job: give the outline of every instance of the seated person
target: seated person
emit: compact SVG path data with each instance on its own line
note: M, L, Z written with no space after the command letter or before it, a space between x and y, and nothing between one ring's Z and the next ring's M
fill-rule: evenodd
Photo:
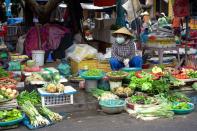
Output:
M129 67L142 67L142 58L139 56L135 56L136 51L134 42L131 39L132 34L124 27L114 32L113 35L116 37L115 42L112 46L112 57L111 57L109 62L112 70L118 70L126 66Z

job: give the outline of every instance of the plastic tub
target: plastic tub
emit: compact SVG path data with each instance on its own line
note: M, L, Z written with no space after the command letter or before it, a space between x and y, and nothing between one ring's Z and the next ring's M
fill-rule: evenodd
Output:
M35 60L36 64L36 66L43 66L44 65L44 61L45 51L43 50L33 50L32 53L32 59Z
M188 103L188 104L190 108L188 109L173 109L172 111L176 114L182 115L183 114L187 114L191 113L194 109L194 104L192 103ZM172 104L179 104L176 102L174 103Z
M103 111L104 112L108 114L115 114L120 113L124 110L125 106L125 101L117 99L115 100L104 100L99 102L99 104L101 107Z

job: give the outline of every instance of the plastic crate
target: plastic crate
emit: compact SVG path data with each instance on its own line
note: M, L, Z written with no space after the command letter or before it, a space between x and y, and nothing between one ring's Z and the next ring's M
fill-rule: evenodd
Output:
M72 73L74 74L78 72L80 70L82 70L86 68L89 69L97 69L98 67L98 60L97 59L83 60L79 62L77 62L71 59L70 61L71 69Z
M64 91L64 93L48 93L42 90L44 89L40 88L39 87L38 91L41 96L41 100L42 106L58 106L63 105L72 104L74 103L73 99L73 95L77 92L74 88L70 87L69 86L70 90L69 88L70 91Z
M69 95L63 94L64 95L50 96L41 96L42 107L43 106L56 106L69 104L73 104L74 103L73 100L73 94Z
M105 72L110 72L111 70L111 68L108 60L104 61L99 61L98 64L98 69L100 69L104 71Z

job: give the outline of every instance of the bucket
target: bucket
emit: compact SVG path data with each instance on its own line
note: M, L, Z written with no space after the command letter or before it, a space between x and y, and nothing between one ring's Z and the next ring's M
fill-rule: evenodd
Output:
M96 89L98 85L98 81L96 80L85 80L85 88L86 92L91 92L92 89Z
M36 64L36 66L43 66L44 65L44 61L45 51L43 50L33 50L32 53L32 59L35 60Z

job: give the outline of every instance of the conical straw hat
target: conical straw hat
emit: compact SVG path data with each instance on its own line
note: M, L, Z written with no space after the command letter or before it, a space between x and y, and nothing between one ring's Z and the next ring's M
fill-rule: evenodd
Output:
M118 34L124 34L130 36L132 36L131 32L127 29L127 28L123 27L119 29L114 32L113 31L113 35Z

